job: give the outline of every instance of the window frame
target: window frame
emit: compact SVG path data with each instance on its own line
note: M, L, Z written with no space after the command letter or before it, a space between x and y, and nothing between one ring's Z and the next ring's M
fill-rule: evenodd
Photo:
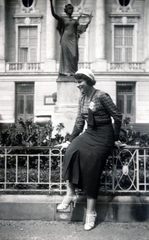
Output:
M35 104L35 83L33 82L19 82L15 83L15 120L17 123L17 119L21 116L25 121L30 118L34 118ZM26 109L27 105L26 106L27 102L27 98L28 96L32 96L33 97L32 100L33 106L32 104L33 109L32 113L28 113ZM18 108L19 100L18 100L20 96L24 96L22 98L24 101L23 110L25 110L21 113L18 112ZM25 84L29 85L29 91L30 89L29 93L27 88L27 90L22 89L24 88L19 89L19 85L25 85L23 84L27 85Z
M124 81L126 82L116 82L116 87L117 105L118 107L118 96L123 96L124 104L124 113L122 113L123 117L124 120L126 116L131 118L131 122L135 123L136 121L136 82L130 82ZM127 86L127 84L129 85L130 83L133 87L133 91L130 91L118 92L118 86L121 86L121 83L123 87L123 84ZM129 101L128 97L130 96L133 96L132 100L133 112L131 113L127 113L128 105L128 99Z
M38 37L36 34L36 39L37 41L36 46L33 46L29 44L29 40L32 39L28 36L30 36L30 30L31 29L27 28L27 43L23 46L22 44L21 48L19 44L21 38L19 32L20 34L20 29L22 28L26 28L24 25L23 27L19 27L18 30L19 30L18 35L18 57L19 61L21 57L20 55L21 51L19 50L23 49L27 49L27 58L28 58L26 62L33 63L31 62L36 62L37 60L38 43ZM31 61L31 51L32 49L36 49L36 61ZM37 31L37 27L35 27L36 29L36 33ZM30 27L32 27L31 25Z
M113 23L111 24L112 32L112 62L114 62L114 46L115 48L114 41L115 37L114 32L115 34L115 28L116 26L123 27L133 26L134 31L133 36L133 43L134 45L132 55L132 62L137 62L137 34L138 24L136 23L126 23L127 18L125 16L123 19L123 23Z
M29 6L25 6L23 2L23 0L21 0L22 4L25 8L29 8L33 6L34 2L34 0L33 0L31 5Z
M120 2L120 0L118 0L118 1L120 5L120 6L124 7L128 6L131 2L131 0L129 0L129 3L127 5L123 6Z
M19 28L22 27L37 27L37 58L36 62L40 62L40 58L41 58L40 54L41 50L40 47L41 49L41 37L40 39L41 31L41 26L40 22L39 24L32 24L28 23L30 24L16 24L16 62L20 61L19 60ZM27 20L30 21L30 19Z
M126 26L122 25L124 26L119 26L115 25L114 28L114 60L115 58L115 49L121 49L122 54L121 55L121 60L117 60L120 62L128 62L130 61L126 60L126 51L129 47L132 51L131 55L132 55L130 63L131 62L133 61L134 51L134 26L132 25ZM132 36L128 36L131 37L132 37L132 45L125 45L125 39L127 36L126 37L125 32L126 28L128 28L131 27L133 31L131 32L133 32ZM123 38L122 39L122 43L120 46L119 44L115 45L115 39L119 37ZM116 29L116 28L120 28L122 31L122 35L120 36L115 35Z

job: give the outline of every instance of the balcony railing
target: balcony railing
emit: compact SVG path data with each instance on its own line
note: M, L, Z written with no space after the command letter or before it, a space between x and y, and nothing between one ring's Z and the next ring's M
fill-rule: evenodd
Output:
M144 72L145 70L145 63L143 62L127 62L129 63L123 62L109 62L108 65L108 71L128 72Z
M108 62L107 65L107 71L110 72L144 72L145 70L145 63L143 62L131 62L127 63L121 62ZM44 70L44 63L38 62L32 63L13 62L9 63L6 63L6 72L43 72ZM92 62L79 62L78 64L78 68L85 68L94 69L94 63ZM57 62L56 65L55 69L53 69L54 72L58 72L59 70L59 62Z
M15 192L13 191L22 192L20 191L27 192L25 191L34 192L44 192L48 191L50 193L61 193L66 191L66 183L62 179L62 170L63 154L60 149L44 147L45 148L32 148L14 147L4 148L0 147L0 191L3 192ZM107 163L102 175L101 183L100 192L129 192L133 193L138 192L142 192L144 193L149 192L149 147L144 148L134 147L129 147L113 153L107 160Z
M6 72L39 72L44 70L44 63L34 62L36 63L28 63L16 62L18 63L14 62L16 63L6 63Z

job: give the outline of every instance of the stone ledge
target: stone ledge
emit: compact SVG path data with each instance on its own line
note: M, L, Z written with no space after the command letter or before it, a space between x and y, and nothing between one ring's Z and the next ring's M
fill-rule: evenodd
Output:
M57 195L53 196L43 195L0 195L0 220L44 220L53 221L55 220L60 221L64 220L71 221L83 221L84 217L84 210L86 206L86 200L84 196L80 196L76 205L76 209L71 206L65 211L58 212L56 209L57 204L60 203L63 197ZM97 203L96 208L98 214L97 221L114 222L134 222L149 221L149 196L99 196Z

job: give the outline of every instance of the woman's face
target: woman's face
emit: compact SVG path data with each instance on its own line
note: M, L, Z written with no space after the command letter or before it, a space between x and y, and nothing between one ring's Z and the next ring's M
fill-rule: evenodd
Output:
M82 80L76 80L77 86L82 94L86 94L86 93L90 87L87 83L86 80L80 79Z

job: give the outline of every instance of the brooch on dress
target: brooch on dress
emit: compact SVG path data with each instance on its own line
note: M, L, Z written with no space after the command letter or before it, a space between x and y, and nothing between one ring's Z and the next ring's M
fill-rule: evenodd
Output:
M89 109L93 110L95 103L91 101L89 105Z

